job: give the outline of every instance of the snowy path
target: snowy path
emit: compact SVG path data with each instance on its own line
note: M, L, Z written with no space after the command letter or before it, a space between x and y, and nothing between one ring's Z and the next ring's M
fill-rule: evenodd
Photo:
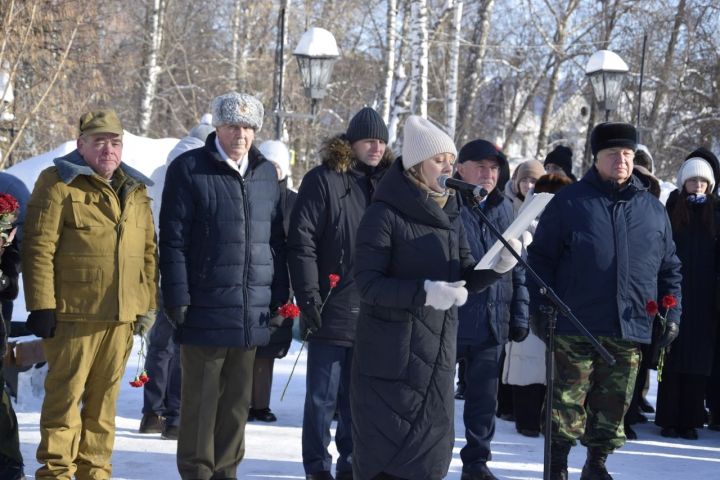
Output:
M249 423L246 432L246 455L238 471L238 479L304 479L300 445L304 391L305 351L302 355L285 399L281 402L279 398L300 345L294 342L290 355L276 362L271 407L280 420L275 424ZM615 480L657 479L720 480L720 432L702 430L698 441L677 440L671 441L659 436L659 429L651 424L635 426L641 440L630 442L609 459L608 467ZM132 480L161 480L178 478L175 463L176 442L160 439L158 435L141 435L137 433L142 403L142 390L130 387L127 383L134 374L137 360L137 355L131 355L118 406L117 433L113 461L114 467L113 478ZM493 450L494 459L490 464L492 470L501 479L542 479L543 438L530 439L517 434L512 423L498 420ZM36 466L34 455L39 439L38 429L40 400L32 397L17 408L21 432L22 451L26 461L28 478L32 478ZM464 443L462 417L462 401L456 401L456 444L448 480L459 480L462 466L458 451ZM570 457L570 479L577 480L585 457L585 448L574 448ZM655 387L654 380L649 399L654 403Z

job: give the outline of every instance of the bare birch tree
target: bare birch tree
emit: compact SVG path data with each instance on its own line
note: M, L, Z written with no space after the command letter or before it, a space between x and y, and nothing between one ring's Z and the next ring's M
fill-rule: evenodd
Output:
M387 124L390 120L390 109L392 97L395 66L396 39L397 19L398 11L397 0L387 0L387 17L386 36L385 59L385 72L384 91L381 112L381 114Z
M451 28L451 41L449 55L449 63L447 83L447 97L445 111L446 109L446 118L447 132L450 137L454 137L456 128L458 96L459 62L460 50L460 40L464 0L457 0L452 7L453 10Z
M151 122L153 111L153 104L157 88L158 77L160 73L159 58L163 35L164 14L165 0L151 0L152 3L148 4L147 29L147 34L145 42L145 75L138 113L138 119L139 133L142 135L147 135Z
M428 78L428 65L429 49L428 26L427 0L412 0L411 5L411 37L412 63L411 86L411 105L412 113L423 117L427 117Z

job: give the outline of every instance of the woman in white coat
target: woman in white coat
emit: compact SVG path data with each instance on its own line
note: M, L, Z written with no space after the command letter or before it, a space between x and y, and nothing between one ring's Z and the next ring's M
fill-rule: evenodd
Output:
M531 331L527 338L522 343L510 342L506 344L506 353L503 367L502 382L512 386L512 393L516 430L524 436L535 437L539 436L541 423L541 413L545 395L545 355L546 347L544 341ZM526 178L533 170L529 164L535 161L529 161L518 166L518 173L513 180L514 187L528 200L536 193L546 192L553 193L571 182L569 178L551 174L539 176L539 178ZM535 220L523 236L523 249L527 248L532 239L537 224ZM535 188L530 187L531 183Z

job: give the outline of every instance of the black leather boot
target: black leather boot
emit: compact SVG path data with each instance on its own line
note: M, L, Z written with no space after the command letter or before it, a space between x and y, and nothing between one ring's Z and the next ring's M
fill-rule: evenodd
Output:
M587 452L587 459L582 471L580 480L613 480L611 475L608 472L605 466L605 463L607 459L608 453L596 447L588 447Z

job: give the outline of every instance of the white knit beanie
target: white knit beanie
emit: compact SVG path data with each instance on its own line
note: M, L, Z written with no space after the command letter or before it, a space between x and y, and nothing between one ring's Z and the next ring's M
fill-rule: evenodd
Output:
M290 169L290 154L286 145L282 142L278 140L267 140L258 147L259 151L269 160L276 163L279 166L283 176L280 180L289 176L291 172Z
M444 153L450 153L457 157L457 149L452 139L444 132L426 119L415 115L412 115L408 117L404 126L404 137L402 149L402 161L404 169L406 170L436 155Z
M687 160L681 165L677 175L677 180L676 184L679 189L682 190L685 182L691 178L700 177L708 181L709 185L707 191L708 194L714 190L715 180L712 168L708 162L704 159L699 157L694 157Z

